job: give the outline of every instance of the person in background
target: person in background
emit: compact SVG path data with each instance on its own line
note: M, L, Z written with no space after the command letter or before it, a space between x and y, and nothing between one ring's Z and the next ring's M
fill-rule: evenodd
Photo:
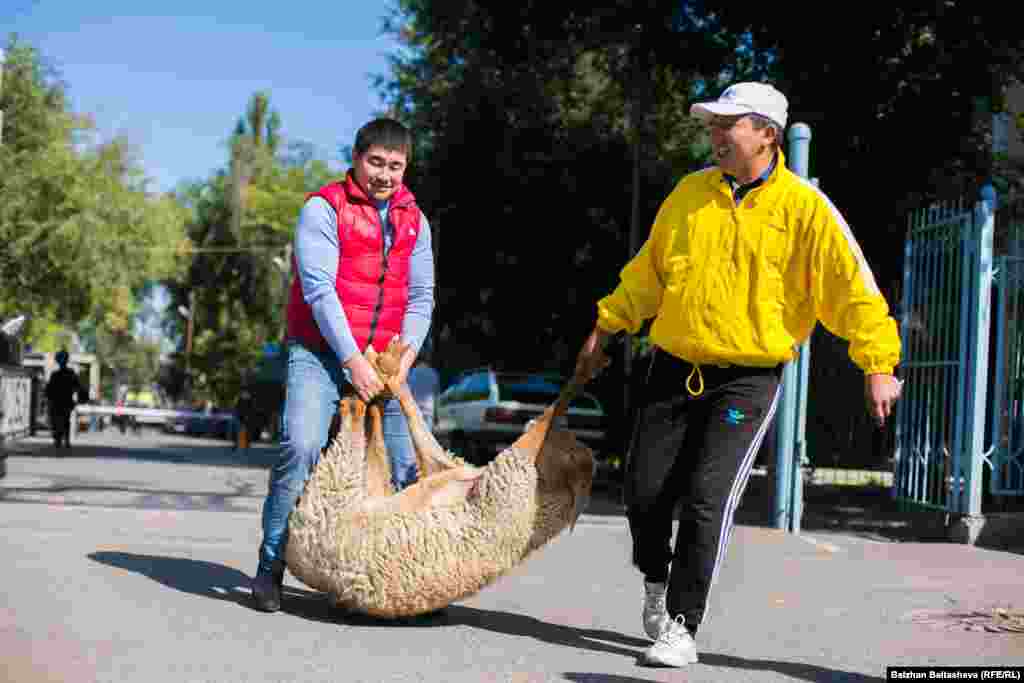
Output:
M758 449L776 411L782 368L820 320L831 332L850 341L849 356L863 371L867 409L880 427L888 417L902 389L893 374L902 350L896 324L847 222L823 192L787 169L781 146L789 105L784 95L769 84L747 82L731 85L717 101L694 104L690 112L707 126L716 166L685 176L660 207L647 242L622 271L619 287L597 303L597 323L577 356L577 373L590 379L610 362L603 349L611 336L621 331L636 333L646 319L654 318L650 336L655 348L629 450L626 478L627 515L633 543L633 563L644 574L643 626L654 642L644 655L648 664L679 667L698 661L695 636L706 615L709 597L727 548L738 507ZM680 525L672 548L673 514L681 502Z
M248 449L253 436L250 430L254 405L252 394L248 389L243 389L240 393L235 408L234 436L232 450L235 450L239 448Z
M52 433L55 449L70 449L71 416L76 404L86 402L88 397L76 372L68 367L69 355L66 350L61 350L54 356L59 368L51 374L45 389Z

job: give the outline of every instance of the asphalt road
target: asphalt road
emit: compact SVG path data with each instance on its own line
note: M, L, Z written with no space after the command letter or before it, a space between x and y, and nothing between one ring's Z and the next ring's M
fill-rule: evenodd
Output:
M960 614L996 606L1024 607L1024 556L940 543L892 543L824 531L794 536L757 526L739 526L712 597L710 612L699 638L701 662L682 671L641 666L639 656L648 644L640 628L641 578L629 565L629 534L624 520L608 502L583 517L574 534L561 536L495 585L433 617L402 622L329 617L322 597L288 577L283 612L269 616L248 608L246 583L256 561L260 510L273 449L262 444L246 452L232 452L227 443L151 433L125 436L110 431L83 435L70 457L56 457L44 438L19 443L8 462L9 475L0 481L0 660L0 681L482 681L610 683L649 681L882 681L887 665L1024 665L1024 635L965 630Z

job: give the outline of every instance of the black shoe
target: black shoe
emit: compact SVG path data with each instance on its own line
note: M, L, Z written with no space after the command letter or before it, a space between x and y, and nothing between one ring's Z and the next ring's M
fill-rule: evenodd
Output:
M281 599L284 569L284 563L280 561L275 561L270 571L258 570L256 577L251 581L252 597L256 609L270 613L279 611L281 607Z

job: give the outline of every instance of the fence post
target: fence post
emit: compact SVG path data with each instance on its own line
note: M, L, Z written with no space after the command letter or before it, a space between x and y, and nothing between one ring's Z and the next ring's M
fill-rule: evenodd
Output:
M773 519L774 527L796 533L800 531L800 518L802 514L803 482L799 458L802 448L796 448L798 442L802 447L806 407L806 392L802 390L802 384L806 384L807 370L809 363L809 342L800 345L798 358L786 364L782 376L782 390L776 423L776 493ZM808 174L811 128L805 124L797 123L792 125L787 135L790 169L798 175L805 178Z
M996 313L995 346L996 351L993 393L989 396L989 407L991 418L990 442L993 446L991 487L994 495L1000 495L1008 482L1004 482L1000 465L1003 455L1002 435L1003 431L1004 401L1007 396L1005 392L1006 384L1009 379L1006 366L1007 323L1009 299L1008 291L1014 284L1010 278L1010 257L1002 256L995 260L994 278L997 273L1001 277L994 282L993 295Z
M967 376L964 412L964 434L963 438L966 504L961 497L960 510L964 513L958 519L952 533L954 540L974 544L984 524L981 508L982 498L986 414L988 382L993 245L995 216L997 197L993 186L987 185L982 189L980 199L975 206L972 228L971 272L973 276L969 284L969 297L970 327L967 347L962 351Z
M917 285L913 266L915 257L914 244L914 213L908 219L908 227L904 244L903 270L898 325L904 360L912 352L910 348L911 297L913 290ZM909 425L911 415L908 408L910 396L905 396L897 402L894 416L895 432L893 462L893 484L891 488L891 497L895 500L899 499L903 490L903 478L912 449L905 449L905 439L909 439L910 432Z

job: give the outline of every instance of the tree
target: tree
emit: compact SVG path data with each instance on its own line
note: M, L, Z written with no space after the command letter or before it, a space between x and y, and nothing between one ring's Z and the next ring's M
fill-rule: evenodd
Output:
M283 144L281 116L270 107L270 93L255 93L230 137L230 154L225 167L206 180L185 185L178 191L178 199L192 212L186 228L192 247L191 262L183 277L166 282L172 300L171 311L185 305L193 314L194 334L190 365L193 395L231 406L244 382L258 364L265 343L278 341L285 315L285 290L291 263L280 264L292 237L295 222L306 194L329 181L331 173L325 162L303 151L302 143ZM174 313L165 323L165 330L183 340L184 319ZM186 364L184 347L175 354L175 364L182 373ZM287 266L288 272L282 272L279 264Z
M437 347L460 348L463 357L448 361L462 366L483 362L563 369L594 320L594 293L609 290L630 252L630 225L636 226L632 247L637 247L661 200L678 176L699 166L703 151L687 110L695 74L716 70L731 49L727 36L679 11L679 3L616 3L598 10L583 2L551 3L446 2L414 0L400 2L387 27L407 48L393 59L391 76L379 80L392 112L411 125L418 139L409 181L433 224L438 245L439 301L435 328L447 342ZM453 244L473 244L472 258L457 257Z
M842 30L811 30L807 27L832 25L837 20L833 8L822 6L749 7L726 3L713 3L723 22L751 35L752 45L773 56L768 74L790 98L790 121L804 121L813 127L812 170L851 223L882 284L899 278L907 211L936 199L975 195L979 185L1000 173L991 148L991 114L998 110L1008 80L1024 80L1024 43L1015 14L1009 6L949 0L940 3L917 0L860 12L847 12L842 18Z
M30 314L28 340L33 340L33 329L54 321L72 329L91 316L113 330L128 330L133 300L126 293L152 279L170 276L180 264L176 255L182 245L184 213L173 198L147 193L146 181L127 142L117 139L97 144L91 142L91 122L69 110L60 80L34 49L11 36L7 45L7 62L1 106L5 111L5 138L0 150L0 244L0 310Z

